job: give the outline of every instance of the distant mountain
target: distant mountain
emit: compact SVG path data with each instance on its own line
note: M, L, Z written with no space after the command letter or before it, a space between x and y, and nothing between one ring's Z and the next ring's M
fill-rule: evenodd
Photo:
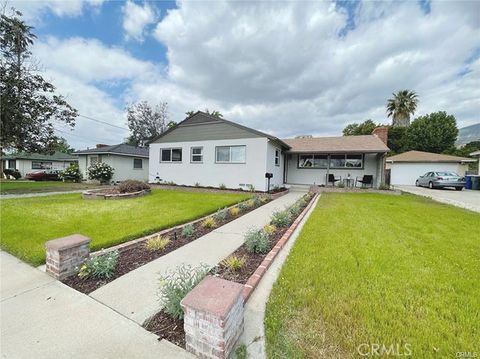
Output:
M458 138L456 142L456 146L461 146L473 141L477 141L480 140L480 123L476 124L461 128L459 130Z

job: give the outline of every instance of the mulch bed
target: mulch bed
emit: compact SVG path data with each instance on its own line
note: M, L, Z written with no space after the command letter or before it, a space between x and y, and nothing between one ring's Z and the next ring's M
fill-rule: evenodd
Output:
M223 225L242 216L243 215L267 203L268 201L240 212L238 216L231 216L229 212L227 216L224 220L217 220L217 226L213 228L204 228L200 222L193 224L194 230L194 234L189 237L183 236L181 229L173 229L166 233L162 234L162 238L169 238L171 242L162 250L149 251L145 247L146 241L132 244L131 248L128 247L120 251L117 267L113 276L107 279L89 278L82 279L75 274L63 280L63 283L83 293L88 294L121 276L131 271L171 252L197 239Z
M144 324L144 328L149 331L157 335L159 341L165 339L174 344L180 347L185 348L185 342L184 321L181 319L174 319L169 315L162 311L161 311L152 317Z
M231 254L245 259L245 264L240 270L233 272L221 263L212 269L210 273L221 278L243 284L245 284L251 276L261 264L263 260L280 239L290 226L291 224L285 228L282 228L276 231L275 235L270 238L268 250L262 254L249 253L244 244ZM164 312L160 311L147 322L144 326L145 329L159 336L159 340L165 339L185 349L185 336L183 320L176 320L172 318ZM306 204L301 208L300 214L310 202L311 196ZM290 222L293 223L294 219Z

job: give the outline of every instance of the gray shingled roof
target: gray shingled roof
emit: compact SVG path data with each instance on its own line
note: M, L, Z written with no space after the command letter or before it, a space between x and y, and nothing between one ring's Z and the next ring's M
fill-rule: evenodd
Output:
M9 154L1 157L2 160L15 159L37 160L60 161L78 161L77 155L58 152L58 151L52 154L28 153L24 152Z
M78 155L89 154L114 154L131 156L136 157L144 157L149 158L149 152L148 148L137 147L125 144L118 144L110 146L105 146L98 148L88 149L75 152L74 154Z

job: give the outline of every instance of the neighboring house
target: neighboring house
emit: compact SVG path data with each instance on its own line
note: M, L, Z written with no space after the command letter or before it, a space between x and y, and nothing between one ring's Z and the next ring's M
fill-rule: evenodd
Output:
M463 176L468 169L468 164L477 161L474 159L420 151L410 151L387 158L387 169L390 169L390 183L393 185L414 185L418 177L430 171L451 171Z
M85 179L88 179L87 168L98 161L105 163L114 168L114 173L111 181L123 181L130 179L144 181L148 181L149 157L149 153L147 148L141 148L125 144L121 144L109 146L109 145L98 144L94 149L83 150L75 152L79 160L79 167Z
M27 173L45 169L62 170L68 167L69 165L78 161L78 157L72 154L67 154L59 152L55 152L54 154L50 155L31 153L20 153L2 156L3 166L4 169L17 169L24 178Z
M477 174L480 175L480 151L476 151L469 154L469 155L473 157L476 157L477 159L478 164L477 165Z
M374 176L374 182L377 187L384 179L384 162L385 154L388 150L386 144L387 128L376 128L377 135L322 138L300 138L283 140L259 131L199 111L154 139L150 143L150 169L149 181L174 182L181 185L197 185L218 187L222 184L229 188L241 188L246 190L253 186L258 190L267 191L266 173L272 173L271 186L281 186L285 184L310 184L325 185L327 174L346 177L350 174L351 178L362 177L365 173Z

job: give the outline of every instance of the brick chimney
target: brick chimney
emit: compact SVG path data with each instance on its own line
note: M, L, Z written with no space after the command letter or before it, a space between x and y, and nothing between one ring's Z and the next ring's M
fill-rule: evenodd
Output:
M104 144L96 144L96 148L99 149L97 148L107 147L110 145Z
M388 128L383 126L382 127L378 127L373 130L372 134L377 137L383 142L387 145L388 137Z

